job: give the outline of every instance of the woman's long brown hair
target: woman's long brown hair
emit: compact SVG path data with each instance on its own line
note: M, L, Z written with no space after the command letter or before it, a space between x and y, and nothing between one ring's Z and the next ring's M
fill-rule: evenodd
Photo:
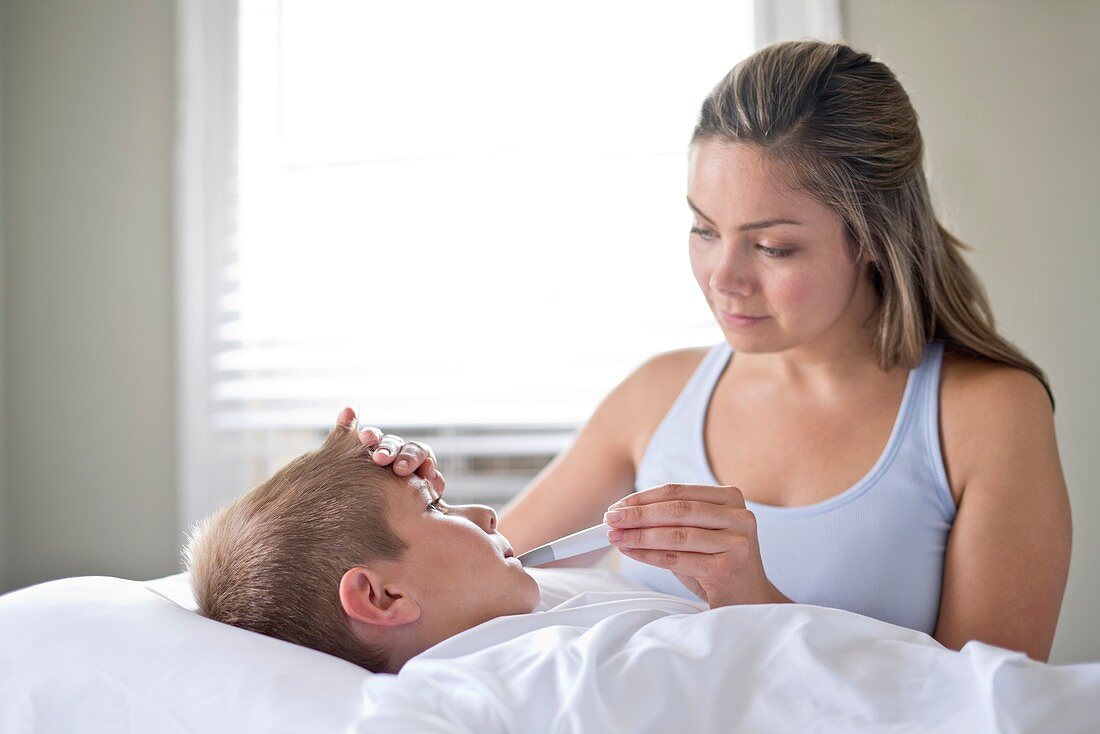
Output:
M791 177L790 182L841 215L860 254L868 253L872 261L870 275L881 300L875 319L875 346L880 368L886 371L899 364L911 369L919 364L929 341L942 340L947 350L1027 370L1043 384L1054 407L1053 391L1043 371L997 331L986 291L961 253L969 247L941 226L933 210L923 166L923 143L915 110L897 78L885 64L844 44L804 40L778 43L763 48L740 62L722 79L705 100L691 142L710 139L754 145Z

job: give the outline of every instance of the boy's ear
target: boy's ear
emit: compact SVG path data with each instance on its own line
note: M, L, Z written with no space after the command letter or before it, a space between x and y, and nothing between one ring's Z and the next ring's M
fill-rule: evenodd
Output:
M347 570L340 580L339 593L342 606L346 614L353 619L368 625L387 627L396 627L414 622L419 618L421 610L418 604L397 585L384 583L381 575L377 570L362 566L357 566Z

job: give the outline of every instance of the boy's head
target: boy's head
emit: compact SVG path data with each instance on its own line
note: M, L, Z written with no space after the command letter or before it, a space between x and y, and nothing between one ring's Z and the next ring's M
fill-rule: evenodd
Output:
M496 513L488 506L442 504L428 482L415 474L401 478L370 460L370 450L362 445L352 422L337 424L320 448L294 459L262 484L195 526L184 553L200 615L329 653L376 672L396 672L410 658L446 638L498 616L533 611L540 598L537 584L513 557L507 540L496 531Z

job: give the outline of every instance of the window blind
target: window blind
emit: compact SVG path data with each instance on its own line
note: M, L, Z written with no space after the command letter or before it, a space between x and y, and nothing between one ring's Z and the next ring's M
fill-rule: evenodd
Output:
M290 428L331 423L334 406L360 403L371 423L410 426L573 425L585 419L602 396L648 355L680 346L712 343L722 338L690 274L686 253L686 147L702 97L734 61L752 51L752 10L750 2L695 3L695 10L622 2L565 2L539 8L509 2L384 4L330 0L241 0L236 231L221 270L211 389L216 429Z

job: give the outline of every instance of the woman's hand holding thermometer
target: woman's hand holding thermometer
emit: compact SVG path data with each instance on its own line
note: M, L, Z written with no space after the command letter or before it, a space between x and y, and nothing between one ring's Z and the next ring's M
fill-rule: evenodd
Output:
M745 507L743 495L737 487L726 486L666 484L631 494L610 506L604 518L611 528L610 541L621 553L635 560L672 571L680 581L713 608L726 605L792 602L767 579L761 560L755 515Z

